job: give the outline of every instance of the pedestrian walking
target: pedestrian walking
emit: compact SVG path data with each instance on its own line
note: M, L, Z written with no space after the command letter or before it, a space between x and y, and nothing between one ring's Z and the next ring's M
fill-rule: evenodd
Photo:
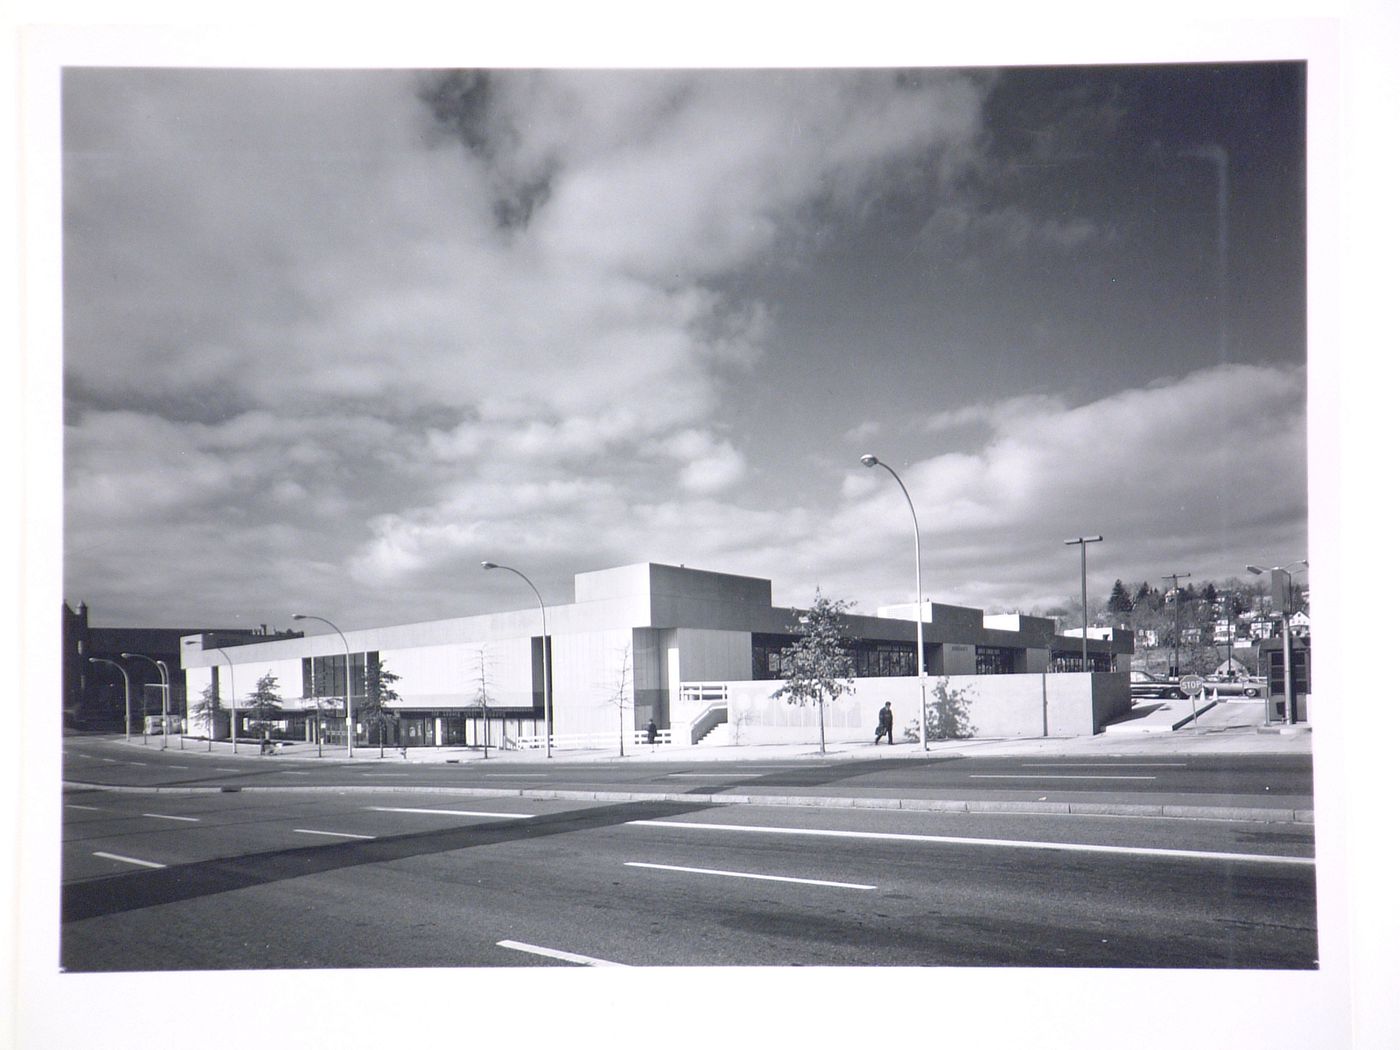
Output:
M649 720L646 727L647 741L654 749L656 743L658 732L658 728L653 718Z
M893 745L893 726L894 722L891 702L887 702L879 713L877 731L874 744L878 745L882 736L886 737L889 744Z

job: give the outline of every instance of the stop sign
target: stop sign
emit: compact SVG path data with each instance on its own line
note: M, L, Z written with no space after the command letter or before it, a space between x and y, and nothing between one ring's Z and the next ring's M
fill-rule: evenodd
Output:
M1179 684L1179 688L1189 696L1193 697L1201 693L1204 687L1204 681L1199 675L1188 675L1181 678Z

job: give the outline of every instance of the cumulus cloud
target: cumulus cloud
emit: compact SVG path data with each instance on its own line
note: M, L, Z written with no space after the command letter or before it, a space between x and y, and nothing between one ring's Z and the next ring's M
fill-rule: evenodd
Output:
M1050 397L1018 397L948 413L934 421L939 425L977 423L986 430L976 450L930 456L899 470L918 511L924 544L926 585L939 600L1025 608L1059 600L1074 588L1061 540L1089 532L1104 534L1107 542L1093 553L1097 579L1154 580L1163 572L1192 571L1201 577L1237 575L1259 550L1306 551L1306 493L1305 371L1301 368L1222 365L1075 406ZM909 600L902 547L913 539L908 505L889 479L854 470L847 476L834 533L883 548L894 569L869 561L848 570L849 554L839 539L807 545L811 564L824 566L845 586L866 588L880 578L882 600ZM1177 564L1186 555L1200 560L1191 566Z
M841 475L818 463L825 428L853 443L909 429L920 449L900 471L920 512L929 592L944 600L1018 604L1069 590L1060 539L1090 529L1106 534L1119 575L1149 577L1178 551L1214 549L1222 569L1269 552L1235 550L1229 536L1246 525L1254 545L1296 546L1304 501L1301 371L1258 367L1211 369L1077 405L1060 393L993 398L902 424L853 399L849 417L802 419L803 435L784 434L795 481L776 495L763 405L783 397L782 369L762 370L778 312L750 278L776 261L796 267L837 216L866 216L889 193L917 182L921 201L948 190L939 235L998 241L1007 250L1074 251L1105 232L1077 219L964 208L952 185L978 144L985 82L973 75L855 71L743 73L498 73L429 78L410 73L69 70L64 99L67 588L110 623L281 623L297 605L324 608L344 626L419 620L520 603L519 582L480 572L482 558L523 565L554 601L566 601L573 572L650 559L774 578L782 603L807 601L813 585L873 605L908 598L908 508L888 477L856 467ZM733 405L743 400L757 425L736 426ZM935 451L957 429L957 452Z

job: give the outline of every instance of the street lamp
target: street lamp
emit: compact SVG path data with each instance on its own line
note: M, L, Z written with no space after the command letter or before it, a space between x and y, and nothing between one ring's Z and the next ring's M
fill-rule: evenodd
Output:
M1286 581L1287 588L1284 593L1280 617L1283 629L1283 657L1285 712L1286 724L1293 726L1296 720L1295 701L1293 694L1293 684L1291 650L1291 626L1290 621L1292 593L1292 571L1309 565L1307 559L1301 559L1282 567L1271 567L1267 569L1252 565L1246 565L1247 571L1258 576L1267 572L1271 574L1282 574ZM1272 724L1272 699L1265 707L1266 724Z
M108 664L117 668L121 673L124 680L125 698L125 734L126 742L130 743L131 731L131 703L130 680L125 668L114 661L102 658L90 657L88 662L96 664Z
M1087 544L1094 542L1100 542L1104 539L1099 535L1088 537L1080 537L1064 541L1065 545L1081 545L1081 593L1083 613L1083 630L1081 652L1082 659L1081 666L1082 671L1089 671L1087 650L1088 611L1087 604ZM1112 645L1110 641L1110 661L1112 654Z
M351 678L351 659L350 648L344 635L334 623L322 617L297 613L292 616L292 620L303 620L307 619L319 621L331 627L340 637L345 649L346 661L346 732L347 758L353 758L353 745L354 727L352 697L353 689ZM314 657L313 659L313 682L314 680Z
M921 746L928 751L926 730L927 716L926 689L926 672L923 633L923 604L921 574L921 551L918 521L914 506L907 489L897 473L873 454L865 454L860 457L860 462L867 467L880 466L887 470L896 481L904 495L913 519L914 531L917 616L916 621L916 632L917 662L920 690L920 708L919 735Z
M161 750L167 749L167 740L169 732L169 712L170 688L168 670L164 662L141 654L124 652L120 654L123 659L141 659L155 665L160 676L162 689L162 737ZM181 742L183 746L183 734Z
M502 569L518 576L529 586L539 603L542 621L542 654L544 697L546 749L547 758L552 758L552 729L550 675L551 652L549 644L545 606L539 592L532 582L521 571L508 566L484 560L481 564L484 570Z
M229 667L229 696L230 718L230 734L233 754L237 754L237 739L236 691L234 679L234 662L224 649L220 647L213 647L218 652L227 660Z
M1181 605L1179 587L1179 580L1190 577L1191 573L1173 573L1160 577L1165 581L1170 580L1172 584L1174 615L1173 656L1173 666L1171 670L1171 677L1180 677L1179 649L1180 645L1180 611Z

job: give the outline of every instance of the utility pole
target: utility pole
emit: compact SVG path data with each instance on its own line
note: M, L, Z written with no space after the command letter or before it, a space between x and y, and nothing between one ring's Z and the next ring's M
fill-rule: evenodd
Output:
M1179 657L1180 635L1180 603L1179 580L1188 578L1192 575L1187 571L1186 573L1174 573L1160 577L1165 581L1170 580L1172 585L1171 593L1173 597L1174 615L1173 665L1170 671L1170 677L1180 677Z

